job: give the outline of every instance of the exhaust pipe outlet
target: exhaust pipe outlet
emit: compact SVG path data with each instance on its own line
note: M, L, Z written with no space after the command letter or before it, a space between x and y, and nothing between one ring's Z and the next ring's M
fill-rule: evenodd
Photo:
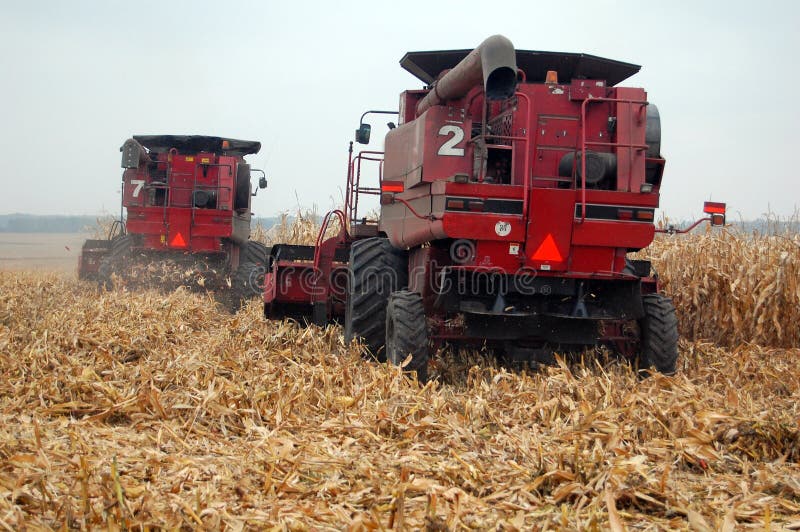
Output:
M494 35L484 41L453 68L435 82L432 89L417 105L416 116L420 115L432 106L439 105L447 101L463 97L476 85L482 82L487 100L501 100L513 96L517 83L516 51L510 40L501 35Z

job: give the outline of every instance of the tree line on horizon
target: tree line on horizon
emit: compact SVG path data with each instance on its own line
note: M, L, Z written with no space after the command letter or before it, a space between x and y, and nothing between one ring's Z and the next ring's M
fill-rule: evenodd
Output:
M15 213L0 215L0 233L88 233L107 219L112 219L110 215L99 216L87 215L39 215ZM267 230L278 221L279 217L253 217L253 224L260 224Z

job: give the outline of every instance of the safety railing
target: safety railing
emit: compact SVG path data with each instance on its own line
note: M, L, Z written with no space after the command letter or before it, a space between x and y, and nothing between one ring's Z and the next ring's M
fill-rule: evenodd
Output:
M379 196L381 193L380 185L383 180L383 160L384 151L376 151L364 150L353 156L351 141L349 151L347 187L345 193L345 206L344 217L352 224L357 224L358 218L359 196L366 195ZM378 163L378 187L362 187L360 183L363 161L370 161Z
M639 113L644 112L648 103L646 100L636 100L598 97L584 99L581 106L581 120L579 125L581 130L580 160L581 168L581 197L580 201L581 209L581 217L578 223L584 223L586 219L586 160L587 146L595 146L611 148L628 148L629 152L628 162L633 161L634 150L639 151L647 150L649 146L644 144L592 141L587 140L586 136L587 132L586 123L588 104L606 102L620 104L625 104L630 106L637 105L641 106ZM633 131L633 118L634 114L631 109L628 115L628 131Z
M529 197L531 176L530 167L530 160L531 144L530 137L536 137L526 130L522 136L516 135L498 135L486 132L482 125L482 131L479 135L474 136L470 140L471 143L475 143L479 140L483 139L485 141L491 139L497 141L509 141L513 145L520 142L523 155L523 168L522 172L523 178L523 219L527 219L527 214L529 206ZM525 94L521 92L516 92L515 95L518 99L524 100L526 109L525 128L531 127L531 107L530 98ZM486 172L482 165L478 178L479 183L485 182ZM484 115L481 123L486 124L486 106L484 106ZM514 147L514 153L519 153L521 149Z

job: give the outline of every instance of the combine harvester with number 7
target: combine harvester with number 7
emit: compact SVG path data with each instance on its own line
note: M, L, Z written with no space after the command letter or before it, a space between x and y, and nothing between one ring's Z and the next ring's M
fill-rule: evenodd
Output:
M347 341L358 337L375 358L401 364L425 380L432 346L444 344L485 344L514 361L548 362L554 355L604 345L629 358L642 371L676 372L678 357L677 319L672 301L662 293L650 262L627 257L651 244L657 231L654 221L664 177L659 114L643 89L617 86L638 71L640 66L585 54L515 50L509 39L494 35L475 49L407 53L400 64L427 85L423 90L407 90L400 95L397 126L390 124L383 151L354 152L351 141L344 209L326 215L316 246L277 245L271 249L265 283L265 313L268 318L294 317L319 323L343 322ZM371 220L359 216L359 199L367 195L380 196L379 219ZM378 160L379 182L368 187L361 183L362 166ZM725 204L705 204L711 225L725 224ZM362 118L355 141L368 144L371 127ZM339 219L340 234L325 238L331 219Z
M229 288L240 300L262 293L267 250L263 244L249 240L251 229L251 198L258 190L252 191L251 167L243 158L260 150L260 143L209 136L158 135L154 136L134 136L122 145L122 197L120 219L114 222L107 239L93 239L85 242L79 261L79 278L96 280L107 288L117 279L147 286L158 282L184 284L198 283L204 287ZM258 187L265 188L267 184L263 171L253 170L262 173Z

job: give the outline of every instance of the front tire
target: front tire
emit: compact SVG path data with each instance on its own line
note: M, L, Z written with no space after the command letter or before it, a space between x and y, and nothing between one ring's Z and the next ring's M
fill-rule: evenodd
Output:
M678 322L673 304L671 299L661 294L647 294L642 297L645 316L639 320L640 338L640 348L638 358L639 370L646 372L653 368L666 375L672 375L677 371L678 349Z
M392 294L389 298L386 311L386 330L385 334L386 348L386 357L391 364L400 366L410 354L412 359L403 370L416 373L418 381L422 383L427 381L430 356L428 343L427 324L422 298L420 294L406 290L402 290Z

